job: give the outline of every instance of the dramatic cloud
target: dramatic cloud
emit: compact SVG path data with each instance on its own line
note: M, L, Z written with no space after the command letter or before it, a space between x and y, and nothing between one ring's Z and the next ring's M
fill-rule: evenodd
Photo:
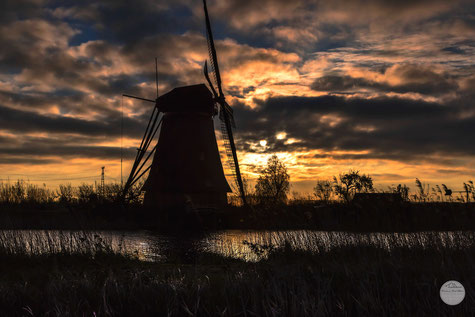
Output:
M262 102L256 110L244 106L236 107L237 121L241 122L240 133L247 143L243 150L256 151L250 145L261 140L267 140L266 146L268 150L289 152L307 149L366 151L364 154L349 157L409 160L419 159L424 156L429 160L431 154L475 156L475 148L467 146L472 138L470 131L475 123L475 116L463 115L468 105L460 103L446 104L433 103L417 100L384 97L368 99L331 96L322 97L288 97L272 98ZM278 138L279 131L285 131L285 138ZM285 142L289 139L295 139L294 143Z
M458 88L457 81L446 74L440 74L436 72L431 68L427 66L403 64L397 64L385 70L383 74L378 74L375 79L360 77L352 77L348 75L339 76L335 75L327 75L316 79L312 86L313 90L330 92L349 91L357 92L363 90L402 93L407 93L411 92L429 95L438 95L452 93Z
M234 107L237 125L236 137L244 172L252 180L270 153L277 153L288 166L297 189L308 191L316 178L326 178L351 168L373 173L379 183L412 182L415 177L459 186L463 180L475 177L475 153L472 138L475 121L475 7L472 1L408 1L358 0L334 1L302 0L226 1L208 0L227 101ZM3 1L0 7L0 178L37 175L38 180L53 171L64 179L91 176L106 164L110 179L119 180L121 157L126 175L154 104L121 97L124 93L155 99L155 70L154 57L158 58L159 92L164 93L174 87L204 82L203 65L208 56L201 1L112 1L54 2L42 0Z

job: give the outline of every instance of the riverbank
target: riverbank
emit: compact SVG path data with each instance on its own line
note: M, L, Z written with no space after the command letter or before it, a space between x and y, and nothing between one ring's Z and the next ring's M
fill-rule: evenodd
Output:
M166 212L145 209L139 205L127 206L111 203L92 205L56 205L46 206L24 205L0 206L0 229L42 229L87 230L136 230L140 229L153 230L217 230L236 229L279 230L302 229L333 231L376 232L454 231L459 230L475 230L475 203L450 203L446 202L383 204L357 204L306 202L294 203L284 205L260 205L244 207L236 207L230 206L221 210L205 210L193 211L173 210Z
M393 247L391 251L372 245L342 246L316 253L294 249L288 244L276 249L257 244L251 246L255 253L269 252L268 256L255 263L222 257L211 253L176 254L159 263L142 262L133 256L121 256L104 247L86 250L82 253L61 253L29 256L0 250L0 306L3 314L10 316L66 316L163 316L167 315L186 316L233 316L237 315L264 316L408 316L412 315L449 316L467 316L475 314L475 244L472 237L469 244L458 248L458 241L464 237L459 235L453 245L445 246L436 237L423 244L415 244L411 247ZM465 286L466 298L459 306L447 306L439 297L439 288L446 280L459 280Z

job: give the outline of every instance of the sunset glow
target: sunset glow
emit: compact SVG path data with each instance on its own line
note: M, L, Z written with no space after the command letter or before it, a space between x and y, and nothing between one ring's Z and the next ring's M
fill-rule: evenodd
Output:
M397 2L375 1L233 1L208 1L225 93L234 111L236 123L235 137L244 176L253 182L270 155L275 154L288 166L294 191L310 192L318 179L327 179L352 169L372 175L378 188L404 183L413 188L416 177L427 183L445 184L459 191L465 181L475 178L475 148L473 144L475 116L475 7L472 1L409 1ZM122 175L126 179L154 104L122 97L126 93L152 99L156 98L154 57L158 57L159 93L163 94L175 87L205 82L203 65L208 56L201 0L159 1L141 0L129 4L110 2L51 3L41 0L7 3L0 16L0 180L22 179L54 187L61 183L92 183L99 180L102 165L106 167L106 182L120 182L122 156ZM218 143L222 149L222 141L217 130Z

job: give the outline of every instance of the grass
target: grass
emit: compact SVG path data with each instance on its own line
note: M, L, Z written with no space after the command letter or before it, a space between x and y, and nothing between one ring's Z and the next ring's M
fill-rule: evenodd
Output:
M231 206L222 210L211 210L194 215L196 219L189 219L184 216L175 222L191 225L201 223L201 229L209 230L228 229L244 229L277 230L301 229L368 232L407 232L436 230L440 231L475 230L475 203L449 203L443 202L364 205L338 203L322 204L312 201L307 202L295 202L291 204L266 206L260 205L249 208L240 206L236 207ZM136 229L167 230L171 227L165 215L154 210L150 212L139 206L126 207L113 202L99 204L93 207L75 206L62 210L17 209L9 207L0 208L0 229L32 229L111 230ZM180 211L171 213L180 216Z
M283 205L260 205L247 209L243 207L231 207L221 213L223 227L230 229L302 229L325 230L370 232L372 231L399 232L440 230L475 230L475 203L432 202L426 203L414 203L408 202L397 204L386 203L370 204L322 203L311 201L297 201Z
M122 253L121 249L113 246L111 238L94 232L82 231L73 232L53 231L41 230L43 231L26 231L2 230L0 233L0 256L8 257L11 256L26 256L30 257L39 256L46 254L50 256L62 255L80 255L93 256L98 253L109 254Z
M305 229L351 231L382 231L391 232L431 230L475 230L475 190L472 182L464 183L466 190L458 199L444 197L440 188L430 191L428 186L419 182L419 193L414 195L413 201L406 201L398 203L376 202L345 203L341 201L313 200L296 196L285 204L279 203L253 204L249 207L237 206L230 206L222 210L217 210L200 213L199 219L194 219L188 222L197 223L202 222L205 229ZM117 184L108 184L103 188L85 184L75 187L68 185L60 185L58 190L51 190L44 186L38 186L20 180L16 182L0 183L0 228L7 229L136 229L164 229L169 227L165 217L161 217L155 210L148 212L141 206L139 184L131 190L131 196L135 199L124 205L116 200L121 191L121 186Z
M0 306L3 314L10 316L274 316L467 316L475 314L475 240L472 232L449 233L423 233L404 235L353 235L346 233L328 233L324 240L311 233L265 235L247 242L256 256L262 256L261 251L265 249L266 255L256 262L246 262L206 252L197 252L192 259L177 256L160 263L141 262L136 257L120 255L106 238L97 249L94 235L86 236L89 242L81 244L80 239L70 238L65 234L58 241L45 239L55 253L25 253L22 242L13 242L14 246L6 250L11 236L0 237ZM466 298L460 305L453 307L445 305L439 298L439 287L449 279L458 280L465 286ZM77 241L77 248L68 248L72 241Z
M42 209L46 208L50 209L76 206L80 206L90 208L98 205L116 202L123 192L123 188L121 184L115 183L107 183L102 186L93 185L84 183L78 186L73 186L70 184L60 184L56 190L50 189L44 184L41 186L22 180L18 180L15 182L0 182L0 207L15 208L31 208ZM140 202L142 197L141 188L144 183L139 183L128 190L127 196L129 204L134 205Z

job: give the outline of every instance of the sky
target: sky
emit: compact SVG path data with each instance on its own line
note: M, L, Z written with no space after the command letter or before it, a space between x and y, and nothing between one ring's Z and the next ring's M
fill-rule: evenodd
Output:
M246 178L254 180L270 155L275 154L287 165L291 178L293 191L310 192L318 179L327 179L351 169L370 174L380 189L401 183L413 188L416 177L429 184L446 184L454 189L461 189L464 182L475 178L475 1L403 0L399 1L363 0L331 1L245 0L209 1L208 5L226 98L234 110L236 125L235 135L241 167ZM201 0L70 1L23 0L3 0L0 7L0 180L22 179L51 186L61 183L99 182L101 166L105 166L106 182L120 182L123 156L123 178L127 175L154 105L122 97L123 93L155 99L155 56L158 60L159 91L162 95L175 87L204 83L203 64L208 57L203 9Z

